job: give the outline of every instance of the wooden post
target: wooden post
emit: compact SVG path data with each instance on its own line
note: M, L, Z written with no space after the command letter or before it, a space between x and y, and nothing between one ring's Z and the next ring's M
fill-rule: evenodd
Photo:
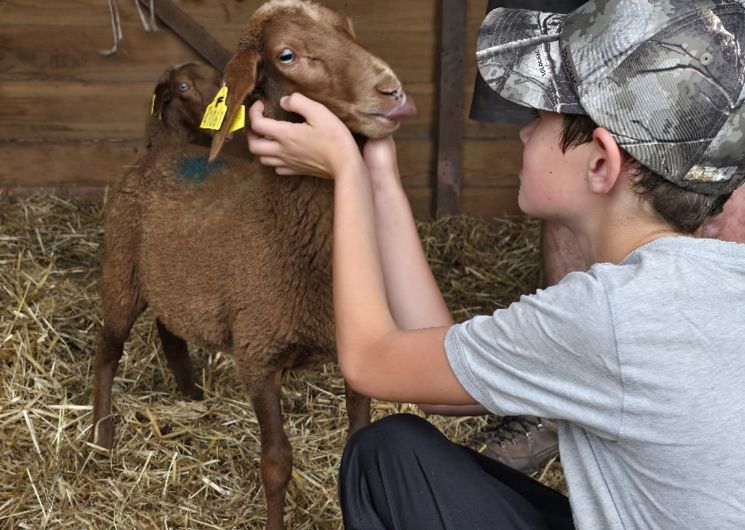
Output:
M215 39L211 36L207 30L182 10L171 0L155 0L155 14L160 20L180 37L210 64L222 73L232 54ZM150 4L149 0L138 0L144 7L149 8Z
M441 33L439 101L439 119L437 177L437 193L436 216L455 215L460 212L462 145L464 118L465 35L467 2L460 0L441 0Z

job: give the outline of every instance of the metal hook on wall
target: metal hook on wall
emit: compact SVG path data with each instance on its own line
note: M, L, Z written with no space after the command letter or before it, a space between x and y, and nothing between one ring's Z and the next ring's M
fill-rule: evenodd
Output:
M110 49L100 51L101 54L107 57L115 54L118 50L120 42L123 40L123 35L118 5L116 0L108 0L108 4L111 21L114 44ZM155 17L155 0L150 0L149 10L150 15L148 19L139 4L138 0L134 0L143 28L148 32L154 31L158 31L158 28Z

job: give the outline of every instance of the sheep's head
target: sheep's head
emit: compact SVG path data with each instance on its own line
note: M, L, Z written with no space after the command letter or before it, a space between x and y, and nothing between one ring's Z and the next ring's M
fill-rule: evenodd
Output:
M278 104L279 98L297 91L324 104L342 120L353 132L369 138L378 138L390 134L398 128L401 119L416 114L416 108L403 89L401 83L388 65L365 49L356 39L351 21L339 12L306 0L271 0L255 12L241 38L237 52L228 63L224 76L224 82L228 88L227 103L228 110L221 129L213 137L211 159L218 155L227 134L227 130L240 105L253 94L265 101L268 114L280 119L292 119Z
M170 67L161 75L154 92L150 119L147 123L146 132L148 146L152 145L154 139L164 133L177 134L191 141L201 141L209 145L211 138L200 129L203 111L220 88L220 75L216 70L196 62L191 62Z

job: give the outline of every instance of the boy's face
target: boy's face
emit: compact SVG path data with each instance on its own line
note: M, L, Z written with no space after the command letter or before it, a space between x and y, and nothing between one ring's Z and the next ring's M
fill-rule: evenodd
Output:
M538 118L520 131L520 138L524 146L522 165L519 175L520 183L518 202L521 209L526 214L547 220L566 221L579 211L581 199L586 189L584 185L585 177L584 171L587 158L582 147L569 149L566 153L562 152L560 143L563 121L561 114L539 111Z

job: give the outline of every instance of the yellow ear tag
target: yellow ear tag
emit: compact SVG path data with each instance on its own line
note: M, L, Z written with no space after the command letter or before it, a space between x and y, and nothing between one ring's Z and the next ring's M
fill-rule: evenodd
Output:
M240 105L240 106L234 117L228 130L229 134L244 127L246 122L245 117L245 105Z
M227 106L225 102L228 94L228 90L227 86L223 86L218 92L210 105L206 108L204 116L200 127L205 129L218 130L221 128L225 115L227 112Z

